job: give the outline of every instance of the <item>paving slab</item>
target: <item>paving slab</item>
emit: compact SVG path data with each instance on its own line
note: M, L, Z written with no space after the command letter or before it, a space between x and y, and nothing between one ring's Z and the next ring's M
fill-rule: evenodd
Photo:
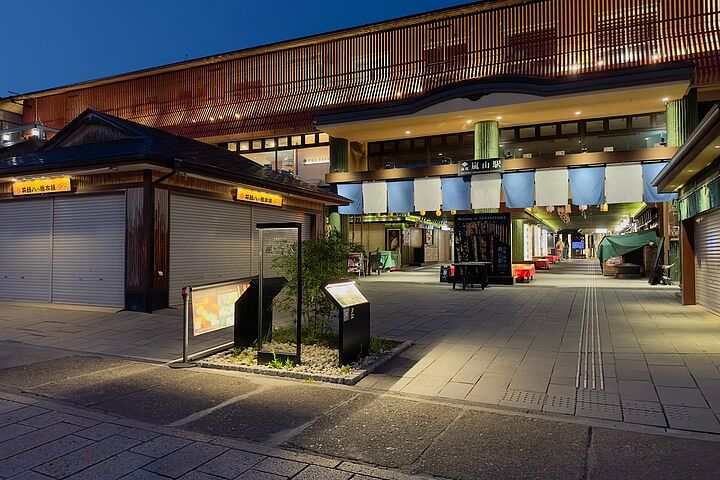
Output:
M267 441L272 437L294 429L314 420L340 404L353 398L357 394L350 390L343 390L306 385L299 382L293 382L285 386L273 387L216 411L187 425L189 429L202 432L257 441Z
M101 370L105 370L125 365L126 361L118 359L112 359L95 356L75 356L65 357L7 368L0 371L0 384L21 389L27 389L55 381L71 378Z
M412 464L433 441L460 413L460 409L447 405L440 407L436 405L391 397L378 397L370 395L362 395L351 403L324 416L289 441L290 445L313 452L395 468Z
M592 439L588 453L588 478L600 480L632 479L639 480L684 479L705 479L720 478L720 457L717 443L652 435L648 435L620 430L593 428Z
M544 420L474 411L465 413L444 431L422 455L413 471L420 473L469 480L491 479L584 478L584 454L588 439L588 427Z
M246 378L239 376L220 376L210 373L204 373L176 370L165 367L159 367L150 374L152 382L149 387L141 388L147 378L147 373L142 373L124 380L136 386L133 393L114 398L98 403L96 407L103 410L153 423L168 424L205 409L213 407L234 397L252 392L257 386Z

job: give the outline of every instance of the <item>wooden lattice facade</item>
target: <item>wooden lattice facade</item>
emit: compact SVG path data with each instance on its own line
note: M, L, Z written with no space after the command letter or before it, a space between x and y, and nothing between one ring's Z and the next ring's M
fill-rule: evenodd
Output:
M720 83L720 0L563 0L517 1L492 1L213 57L35 94L27 106L37 104L38 117L49 127L60 128L88 107L187 136L198 138L312 130L314 113L351 107L373 105L422 96L427 92L463 81L509 75L551 78L687 60L695 65L694 85L704 86ZM28 123L36 116L31 108L24 109Z

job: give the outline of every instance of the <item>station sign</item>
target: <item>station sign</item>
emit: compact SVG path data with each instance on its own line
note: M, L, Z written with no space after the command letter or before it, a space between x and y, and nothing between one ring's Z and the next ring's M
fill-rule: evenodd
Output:
M283 197L277 194L260 191L239 187L237 190L237 200L242 201L280 207L283 205Z
M18 196L42 194L52 193L67 192L71 191L71 181L69 177L56 177L58 178L35 179L31 180L17 181L13 183L13 195Z
M491 159L467 160L458 163L458 175L467 175L485 173L502 173L504 170L504 160L501 158L495 158Z

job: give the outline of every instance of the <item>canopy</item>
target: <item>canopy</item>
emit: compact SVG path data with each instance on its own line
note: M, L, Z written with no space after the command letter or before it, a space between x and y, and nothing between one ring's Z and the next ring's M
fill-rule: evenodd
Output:
M631 233L623 235L613 236L607 236L602 239L597 249L597 254L602 266L607 259L617 256L620 256L643 247L651 243L657 245L658 241L658 237L654 231L640 231L642 232Z

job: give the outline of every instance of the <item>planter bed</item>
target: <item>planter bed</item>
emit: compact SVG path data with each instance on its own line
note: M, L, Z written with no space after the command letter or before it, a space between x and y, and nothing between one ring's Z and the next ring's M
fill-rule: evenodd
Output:
M413 341L384 340L392 343L390 348L379 353L372 353L356 362L344 367L338 366L338 350L319 345L302 345L302 363L291 367L282 366L278 368L257 364L257 352L251 347L240 350L233 349L227 350L198 361L199 367L238 371L265 375L319 381L349 385L353 385L411 346ZM294 351L294 346L281 343L271 343L264 345L263 351Z

